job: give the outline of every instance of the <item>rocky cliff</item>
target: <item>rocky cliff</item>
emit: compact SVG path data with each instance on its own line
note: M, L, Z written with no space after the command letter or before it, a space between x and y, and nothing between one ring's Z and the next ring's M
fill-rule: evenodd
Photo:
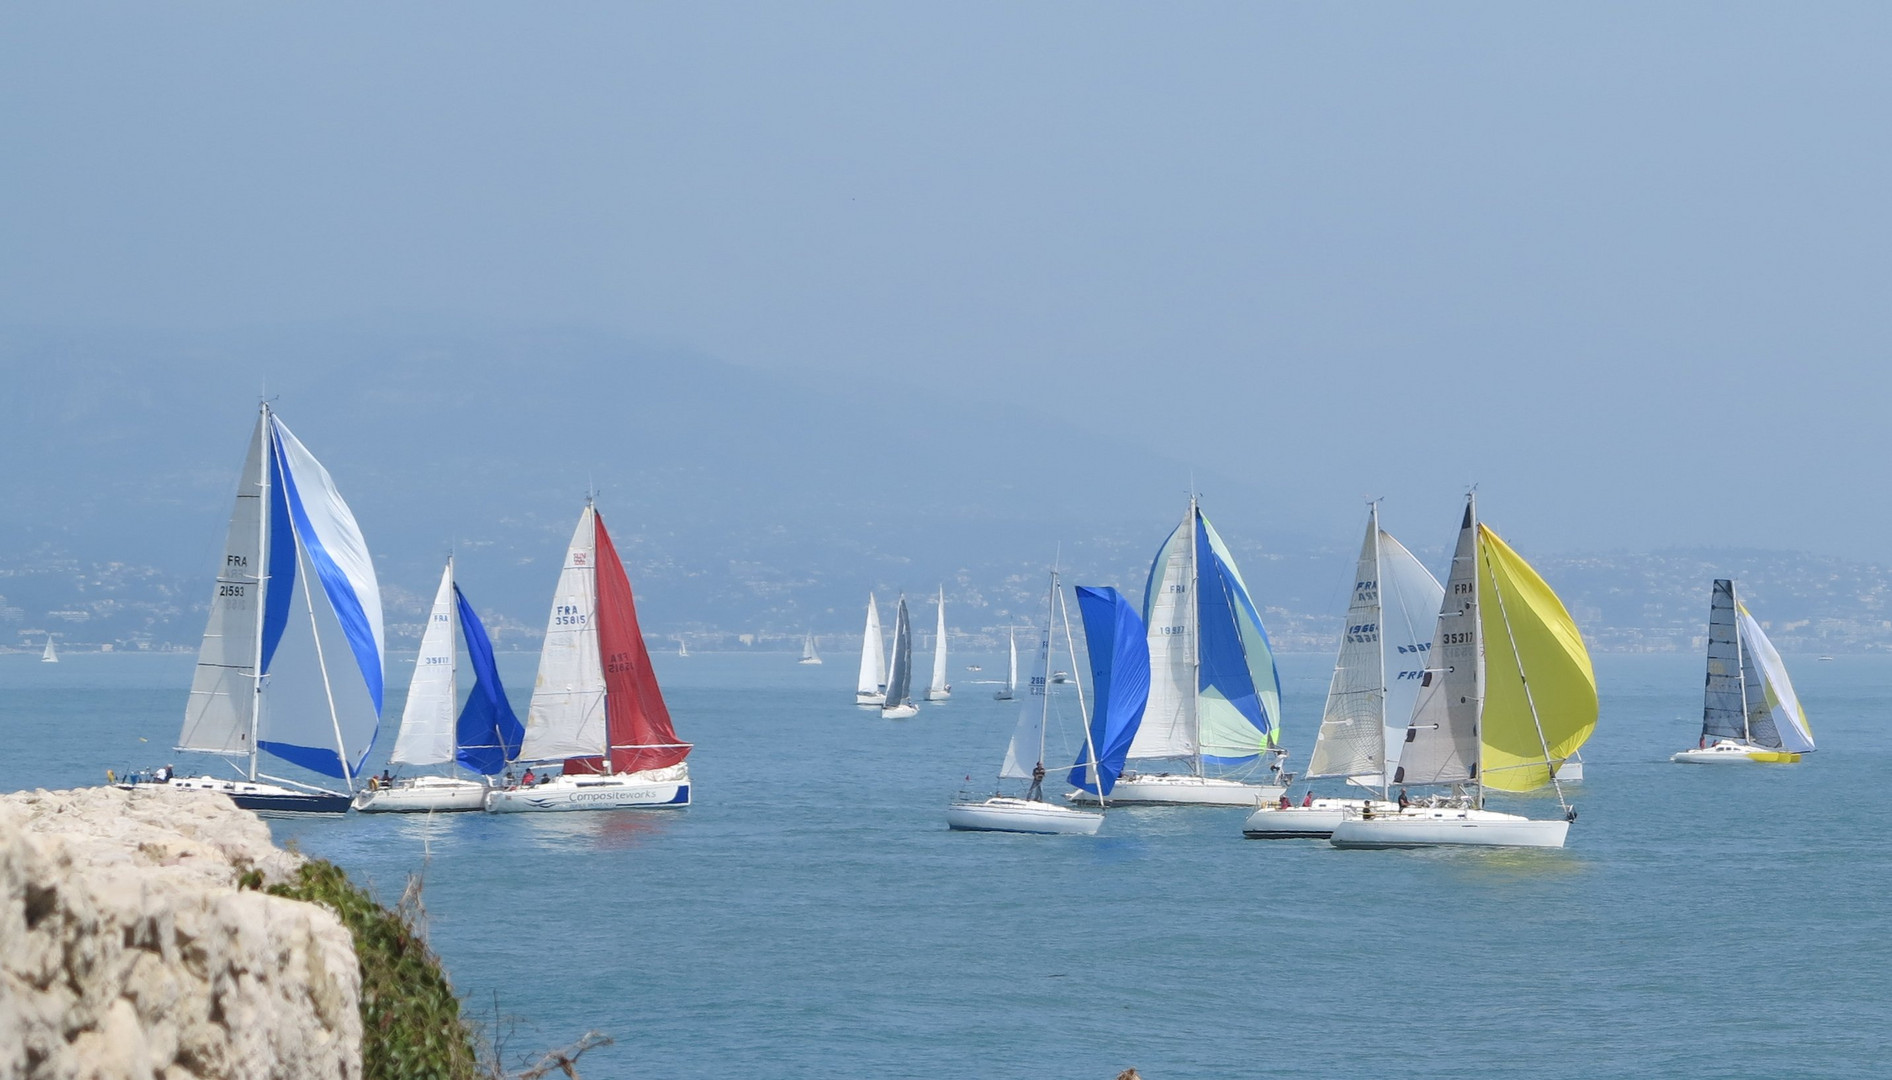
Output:
M234 1078L311 1078L357 1080L361 1077L360 975L350 934L325 907L266 894L256 887L291 882L303 860L274 846L264 823L219 797L156 788L129 792L106 788L0 796L0 1077L46 1080Z

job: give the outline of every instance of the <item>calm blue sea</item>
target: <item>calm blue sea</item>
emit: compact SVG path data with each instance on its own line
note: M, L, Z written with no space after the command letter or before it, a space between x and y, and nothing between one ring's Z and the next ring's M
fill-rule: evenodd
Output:
M1787 659L1823 749L1800 766L1717 769L1668 765L1666 754L1695 742L1702 674L1696 657L1596 657L1603 712L1575 798L1582 815L1564 852L1338 852L1321 843L1244 841L1241 810L1113 810L1099 838L949 834L941 811L966 776L994 773L1015 714L957 669L958 698L900 724L852 707L850 658L804 668L788 655L705 655L657 660L680 733L695 742L696 805L685 812L274 822L277 837L340 863L391 900L421 871L433 943L476 1013L499 1016L514 1053L563 1043L596 1028L618 1042L583 1059L585 1077L1108 1077L1133 1064L1149 1079L1267 1075L1445 1077L1885 1077L1892 1000L1892 737L1892 658ZM170 760L193 660L190 656L70 655L57 666L0 655L0 789L102 782L104 771ZM1290 743L1304 762L1331 659L1284 658ZM522 712L535 658L514 653L501 659ZM1554 801L1514 801L1547 816Z

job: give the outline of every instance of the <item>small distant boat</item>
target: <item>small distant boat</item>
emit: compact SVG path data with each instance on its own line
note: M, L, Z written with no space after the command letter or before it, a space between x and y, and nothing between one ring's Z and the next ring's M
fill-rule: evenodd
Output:
M911 667L911 635L907 605L902 594L898 602L893 640L893 655L889 667L880 716L884 719L906 719L917 715L918 707L910 699Z
M977 664L967 664L965 670L969 672L982 672L982 666Z
M41 662L46 663L55 663L59 662L51 635L48 633L41 658Z
M805 635L801 657L797 663L804 665L819 665L823 663L816 650L814 634L810 632Z
M1757 622L1737 598L1733 580L1717 579L1712 585L1703 722L1698 747L1672 755L1672 762L1705 764L1792 763L1816 749L1805 712L1799 702L1780 657Z
M1006 681L1003 685L994 695L995 700L1004 701L1014 700L1018 679L1018 656L1016 642L1015 628L1008 628L1009 642L1009 673Z
M855 704L865 708L878 708L884 703L887 669L882 627L875 598L870 591L863 636Z
M485 809L495 813L677 808L690 806L692 791L686 759L693 747L679 739L656 679L638 621L631 586L603 522L588 499L573 536L555 592L519 757L524 763L557 763L560 772L538 783L494 791L486 796Z
M1336 824L1329 842L1341 848L1423 848L1447 846L1563 847L1575 811L1564 802L1555 767L1574 753L1594 731L1598 710L1593 669L1581 635L1561 601L1529 564L1477 518L1475 495L1469 495L1425 671L1392 783L1446 787L1449 791L1387 815L1368 805ZM1485 791L1528 792L1548 784L1554 787L1565 814L1561 820L1538 820L1484 809Z
M687 642L681 637L677 637L677 643L678 647L677 652L678 657L686 658L691 655L687 647Z
M947 683L947 634L944 607L943 585L939 592L933 669L930 684L924 696L930 702L950 700L952 687Z
M1827 655L1823 655L1816 658L1817 662L1831 662L1835 660L1834 656Z
M1094 794L1101 805L1107 802L1147 702L1149 675L1146 631L1134 608L1113 589L1078 588L1098 697L1095 712L1086 716L1082 684L1075 686L1079 718L1085 733L1085 745L1067 778L1070 783ZM983 800L961 799L948 806L947 823L952 830L1095 836L1104 820L1105 809L1090 810L1046 802L1043 793L1047 737L1052 711L1052 694L1046 675L1052 641L1051 625L1062 610L1067 650L1073 651L1068 612L1053 570L1045 631L1038 650L1030 694L1023 703L1000 773L1000 780L1030 781L1023 797L998 794Z
M496 777L519 753L524 727L515 715L499 679L490 638L454 579L454 562L449 557L421 642L390 764L416 766L457 765L483 778L479 782L452 775L428 775L397 779L387 785L372 780L369 789L357 793L353 803L358 812L480 811ZM458 641L462 635L475 679L464 708L458 710Z

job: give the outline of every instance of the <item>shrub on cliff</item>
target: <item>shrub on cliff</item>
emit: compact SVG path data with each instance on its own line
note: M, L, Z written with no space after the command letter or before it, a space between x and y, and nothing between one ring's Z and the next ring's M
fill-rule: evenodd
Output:
M463 1019L460 1006L435 955L402 912L386 909L364 890L351 883L340 868L325 860L311 859L302 865L293 884L270 886L271 894L320 904L334 911L352 934L361 972L362 1055L364 1080L473 1080L480 1075L473 1036Z

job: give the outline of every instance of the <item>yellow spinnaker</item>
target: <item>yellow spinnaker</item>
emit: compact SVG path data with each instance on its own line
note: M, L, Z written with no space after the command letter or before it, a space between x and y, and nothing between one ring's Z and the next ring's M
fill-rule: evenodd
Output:
M1517 792L1532 790L1550 782L1544 751L1547 743L1551 761L1560 762L1581 747L1594 730L1598 707L1593 669L1578 628L1557 596L1536 572L1491 529L1479 523L1480 624L1485 647L1485 695L1481 726L1481 779L1487 788Z

